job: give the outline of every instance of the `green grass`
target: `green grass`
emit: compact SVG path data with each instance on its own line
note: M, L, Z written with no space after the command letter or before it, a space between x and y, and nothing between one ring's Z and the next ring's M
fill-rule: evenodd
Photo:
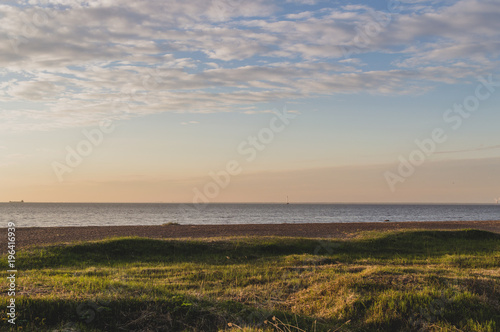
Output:
M464 230L460 231L418 231L367 233L355 239L343 240L254 237L194 240L158 240L138 238L123 238L66 245L44 246L21 250L17 254L18 274L16 304L18 318L16 327L21 330L80 331L500 331L500 235L483 231ZM4 308L8 303L5 291L0 299ZM4 316L1 329L8 330L9 325ZM1 261L6 267L6 257Z

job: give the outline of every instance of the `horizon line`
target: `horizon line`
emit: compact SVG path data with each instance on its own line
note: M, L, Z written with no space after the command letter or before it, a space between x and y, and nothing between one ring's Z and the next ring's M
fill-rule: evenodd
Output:
M23 204L26 203L49 204L176 204L199 205L230 204L280 204L287 205L287 201L277 201L261 202L257 201L245 202L212 202L204 203L182 202L151 201L143 201L145 202L137 201L135 202L119 201L94 202L90 201L24 201L5 201L0 203L6 203L10 204L19 203ZM382 205L403 205L407 204L412 205L497 205L498 203L493 202L487 203L489 202L338 202L318 201L314 202L306 201L298 201L296 202L289 202L289 205L312 204L329 204L333 205L350 204L360 204L373 205L377 204Z

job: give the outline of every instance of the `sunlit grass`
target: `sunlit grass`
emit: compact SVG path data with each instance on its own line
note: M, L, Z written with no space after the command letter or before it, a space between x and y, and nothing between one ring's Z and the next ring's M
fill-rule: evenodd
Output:
M365 234L353 240L277 238L233 238L210 240L157 240L137 238L124 238L66 245L48 246L21 250L16 257L19 265L17 303L18 325L26 330L67 329L86 331L112 330L175 331L415 331L496 331L500 329L500 235L482 231L467 230L463 231L413 231ZM6 305L7 297L3 293L1 305ZM9 326L4 318L3 327Z

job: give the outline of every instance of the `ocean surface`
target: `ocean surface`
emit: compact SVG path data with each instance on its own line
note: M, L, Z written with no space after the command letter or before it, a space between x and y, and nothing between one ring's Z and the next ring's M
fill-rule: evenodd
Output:
M211 224L269 224L292 223L335 223L358 222L410 221L500 220L500 204L482 205L418 205L396 204L238 204L213 204L205 205L152 203L148 204L136 203L132 204L126 203L0 203L0 227L6 227L7 222L12 221L16 223L16 227L94 226L125 225L159 225L171 222L194 225Z

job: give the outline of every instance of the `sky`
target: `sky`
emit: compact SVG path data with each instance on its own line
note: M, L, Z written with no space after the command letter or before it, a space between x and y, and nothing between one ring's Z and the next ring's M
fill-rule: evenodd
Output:
M180 1L52 0L6 1L0 3L0 201L21 200L36 202L284 202L288 196L291 202L430 203L494 203L500 196L500 113L498 107L500 100L500 2L484 0L325 1L319 0L186 0Z

